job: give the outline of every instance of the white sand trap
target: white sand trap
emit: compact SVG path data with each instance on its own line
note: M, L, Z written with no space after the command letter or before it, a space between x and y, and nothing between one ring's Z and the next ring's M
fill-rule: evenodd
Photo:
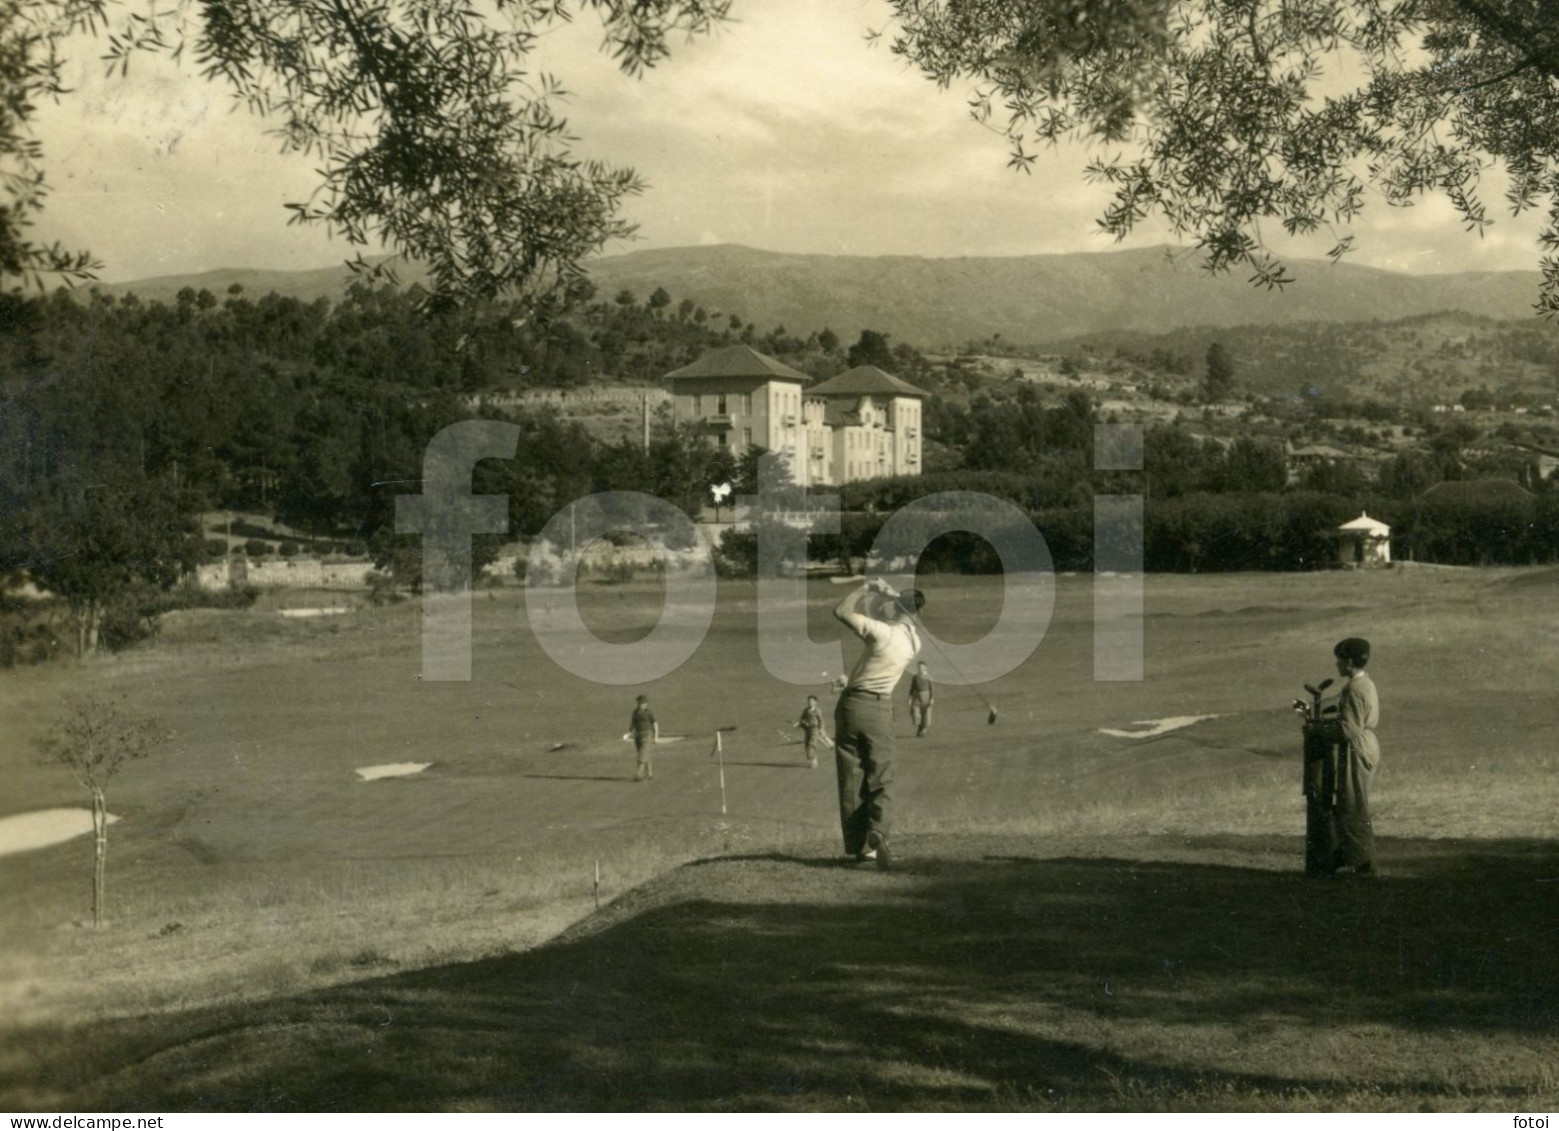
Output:
M90 833L93 827L91 810L85 809L58 808L21 814L0 819L0 856L51 846ZM111 825L120 819L110 813L108 820Z
M1151 720L1134 721L1130 726L1137 729L1122 729L1100 728L1099 733L1114 737L1136 739L1155 737L1169 732L1187 727L1199 722L1217 718L1219 715L1197 715L1195 716L1177 716Z
M340 615L350 612L350 608L338 606L328 607L310 607L290 608L278 610L281 616L293 618L307 618Z
M377 765L357 768L356 772L362 781L370 781L384 778L410 776L423 772L434 763L422 763L404 762Z

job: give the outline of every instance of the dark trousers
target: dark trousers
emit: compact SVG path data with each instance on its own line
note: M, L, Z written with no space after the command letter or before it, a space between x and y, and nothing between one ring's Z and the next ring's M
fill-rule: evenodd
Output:
M876 831L886 837L889 831L889 789L894 751L891 704L887 698L867 692L847 690L839 697L835 714L835 750L842 834L845 852L854 856L865 849L868 832Z
M917 735L923 734L930 727L932 711L932 700L921 697L913 697L910 702L909 710L911 723L916 727Z

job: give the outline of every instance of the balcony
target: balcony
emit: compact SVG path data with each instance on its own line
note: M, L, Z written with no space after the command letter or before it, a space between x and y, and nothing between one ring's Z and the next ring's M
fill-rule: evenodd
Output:
M787 414L782 417L780 422L783 427L795 427L797 424L797 417L793 414Z
M733 414L729 413L712 413L706 415L703 419L703 423L711 427L720 428L730 428L734 425Z

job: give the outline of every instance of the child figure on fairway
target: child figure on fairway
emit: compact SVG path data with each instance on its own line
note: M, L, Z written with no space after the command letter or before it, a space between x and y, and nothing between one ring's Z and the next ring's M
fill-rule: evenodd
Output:
M930 725L934 693L934 688L926 663L918 662L916 672L912 675L909 688L909 710L911 723L916 726L916 737L924 736Z
M659 740L658 723L649 705L648 697L642 694L637 696L636 705L631 718L630 727L635 745L637 760L635 780L641 781L653 778L651 755L654 744Z
M818 768L818 749L826 738L823 728L823 719L816 695L808 695L806 707L795 725L803 729L805 749L805 753L811 768Z

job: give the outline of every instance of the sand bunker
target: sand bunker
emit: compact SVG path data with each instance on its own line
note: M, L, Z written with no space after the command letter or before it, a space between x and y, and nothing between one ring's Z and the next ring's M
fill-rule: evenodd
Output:
M423 763L403 762L377 765L357 768L356 772L362 781L370 781L384 778L410 776L423 772L433 763Z
M1177 716L1151 720L1134 721L1129 726L1134 729L1122 729L1100 728L1099 733L1114 737L1137 739L1154 737L1204 721L1220 717L1216 715L1197 715L1195 716Z
M341 615L351 612L349 608L337 606L329 607L310 607L290 608L278 610L281 616L293 618L304 618Z
M0 855L31 850L51 846L92 832L92 815L89 809L58 808L21 814L0 819ZM110 813L108 820L110 825L120 819Z

